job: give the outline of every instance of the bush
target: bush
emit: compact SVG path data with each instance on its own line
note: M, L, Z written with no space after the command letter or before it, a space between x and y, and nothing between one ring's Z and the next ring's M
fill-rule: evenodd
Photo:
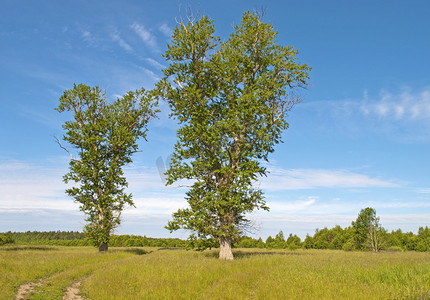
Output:
M0 234L0 245L11 244L15 243L14 242L14 241L11 235L9 234L11 233L8 233L4 234Z

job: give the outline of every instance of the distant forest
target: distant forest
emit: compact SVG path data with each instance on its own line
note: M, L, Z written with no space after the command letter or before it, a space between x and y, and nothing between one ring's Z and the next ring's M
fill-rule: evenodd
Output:
M281 230L275 237L269 236L265 241L246 236L240 238L232 245L236 248L256 248L279 249L333 249L350 251L355 250L372 250L367 247L357 245L353 226L343 228L338 225L330 229L326 228L316 230L313 236L307 235L303 242L297 235L291 234L286 238ZM0 245L8 244L27 245L48 245L71 246L93 246L92 242L88 239L84 233L72 231L50 231L48 232L28 231L26 232L14 232L0 233ZM383 231L380 237L380 250L395 251L430 251L430 229L427 227L420 227L417 234L410 232L403 232L399 229L390 233ZM174 247L189 248L196 245L191 244L199 241L191 241L174 238L152 238L144 236L132 235L113 235L109 242L109 246L114 247ZM216 248L218 244L214 242L212 248Z

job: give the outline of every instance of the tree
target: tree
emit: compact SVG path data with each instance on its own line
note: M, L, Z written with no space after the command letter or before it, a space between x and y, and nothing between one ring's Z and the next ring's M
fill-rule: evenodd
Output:
M213 238L220 244L220 259L233 259L231 244L242 234L249 224L245 214L257 209L268 210L262 191L252 184L260 177L268 173L263 163L274 150L274 145L281 141L281 133L289 127L286 119L287 113L300 98L295 91L306 86L309 68L296 62L297 51L291 46L280 46L275 39L277 34L272 25L262 22L258 14L245 12L240 25L234 27L234 31L224 43L216 36L213 22L206 15L197 20L189 18L189 22L178 24L173 33L171 42L164 56L171 64L163 71L165 76L158 86L160 93L169 103L173 116L177 118L180 126L177 132L178 138L167 175L167 185L182 179L192 180L192 185L186 196L190 208L178 210L166 227L172 231L180 228L190 230L201 240Z
M383 229L379 222L379 217L376 217L376 211L372 208L368 207L361 210L355 222L352 222L352 226L354 229L354 237L356 244L356 248L363 250L369 248L375 252L379 252L384 243L384 236L386 232L384 228Z
M290 233L290 234L286 241L287 248L291 250L294 250L302 247L302 243L300 237L297 236L297 235Z
M284 234L282 230L275 236L276 249L277 248L279 249L286 248L287 246Z
M63 139L77 151L77 157L57 140L58 144L70 154L69 172L63 177L65 183L75 183L76 185L66 190L67 194L80 204L80 210L84 212L88 223L85 227L85 232L99 248L99 251L107 251L109 238L114 228L120 224L120 215L125 205L133 206L132 194L125 193L125 189L128 185L124 174L123 167L132 162L132 154L138 150L137 140L141 137L146 138L147 124L155 115L154 107L157 102L143 89L128 93L121 98L109 104L106 95L97 87L90 87L83 84L75 85L73 89L65 91L59 100L60 104L56 109L59 113L66 111L73 113L73 119L64 123L62 127L65 131Z
M277 245L276 240L269 235L265 242L265 245L267 249L277 248L276 247Z
M419 251L430 251L430 230L427 225L424 229L424 227L419 227L419 228L417 236L417 243L416 250Z

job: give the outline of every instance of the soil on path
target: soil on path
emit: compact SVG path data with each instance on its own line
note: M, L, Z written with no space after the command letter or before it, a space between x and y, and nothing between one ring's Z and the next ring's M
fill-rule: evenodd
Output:
M44 281L40 280L39 282L31 282L24 284L20 286L14 300L27 300L29 296L35 292L35 288L43 285ZM81 296L80 295L80 288L82 281L77 281L68 287L67 286L65 293L63 297L63 300L85 300L85 298Z
M80 293L80 287L82 282L80 281L76 281L70 286L66 288L66 291L63 297L63 300L83 300L86 299L79 295Z
M15 300L24 300L28 299L28 295L29 297L33 292L34 294L35 287L42 286L43 282L41 279L39 282L31 282L24 284L20 286L15 297Z

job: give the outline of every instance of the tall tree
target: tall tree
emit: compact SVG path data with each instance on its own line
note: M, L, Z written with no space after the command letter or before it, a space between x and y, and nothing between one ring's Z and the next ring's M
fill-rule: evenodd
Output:
M65 183L76 183L73 187L67 189L66 193L80 203L80 208L86 215L88 223L85 227L85 231L100 251L107 251L109 238L114 228L120 224L120 215L125 205L133 206L132 194L125 193L125 189L128 185L124 174L123 167L132 162L132 154L138 150L137 140L141 137L146 138L147 124L155 115L155 109L156 101L143 89L131 92L111 103L107 100L106 95L97 87L90 87L84 84L74 85L73 89L65 91L56 110L60 112L67 111L73 113L73 119L64 123L62 127L66 131L62 139L76 150L76 156L57 140L60 146L68 152L71 156L69 171L63 178Z
M274 145L281 141L281 133L289 127L285 119L288 112L300 99L295 90L306 86L310 67L296 62L297 51L291 46L278 45L276 39L277 34L272 25L262 22L258 14L245 12L240 25L234 27L234 31L224 43L216 36L213 22L206 16L177 25L173 33L171 42L164 56L170 64L164 71L165 77L157 86L170 105L172 114L179 120L178 139L167 175L167 185L181 179L192 179L192 185L186 196L190 207L178 210L166 227L172 231L182 228L193 232L189 239L209 240L214 239L220 244L220 259L233 259L231 248L232 241L239 237L248 224L246 213L259 209L268 210L262 191L253 185L259 176L267 176L267 171L263 164L274 149Z
M376 211L372 208L368 207L361 210L355 222L352 222L352 226L354 229L354 237L357 249L370 249L375 252L379 252L384 243L384 237L385 229L380 225L379 221L379 217L376 216Z

